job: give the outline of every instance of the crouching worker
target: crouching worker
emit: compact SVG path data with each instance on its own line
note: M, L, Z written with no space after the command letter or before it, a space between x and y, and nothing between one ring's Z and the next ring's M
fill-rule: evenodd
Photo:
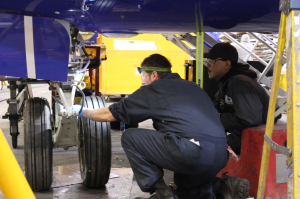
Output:
M220 119L226 131L232 133L227 136L227 143L236 154L240 155L241 148L242 130L246 128L258 126L261 124L266 124L269 101L269 96L262 86L256 81L257 74L249 68L249 65L238 63L238 53L235 47L228 43L218 43L211 48L209 52L204 54L204 57L208 58L207 66L208 70L209 78L219 80L221 83L218 91L215 96L216 98L214 102L216 108L220 113Z
M154 194L149 198L156 199L171 199L175 198L186 199L215 199L213 187L213 181L220 170L226 166L228 157L226 139L223 126L220 121L219 114L207 94L198 86L192 82L181 79L177 73L171 73L171 64L165 57L159 54L153 54L145 59L142 63L140 69L143 86L128 97L106 108L96 109L84 109L82 116L92 120L103 122L118 121L123 121L130 124L136 124L148 119L152 119L154 130L142 129L138 128L128 129L123 133L121 141L129 161L138 184L142 191ZM167 186L163 179L164 174L163 169L174 171L174 186ZM74 105L73 109L79 110L80 106Z

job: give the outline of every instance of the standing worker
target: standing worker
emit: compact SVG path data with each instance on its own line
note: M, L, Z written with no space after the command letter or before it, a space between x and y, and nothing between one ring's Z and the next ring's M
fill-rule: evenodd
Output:
M219 119L219 115L210 99L204 91L194 83L186 80L181 79L177 73L171 73L171 64L165 57L159 54L153 54L142 61L140 70L143 86L128 97L106 108L94 109L86 109L85 107L80 115L89 119L101 122L122 121L131 124L135 124L152 118L154 130L135 128L127 129L122 135L122 146L128 158L137 182L142 191L154 194L149 198L156 199L172 199L176 198L185 199L215 199L215 195L213 189L213 181L220 170L226 166L228 158L226 139L223 127ZM163 179L164 174L163 169L174 171L174 186L167 186ZM74 105L73 110L79 111L80 105Z
M236 49L238 53L239 58L246 62L247 61L251 61L253 60L251 55L250 54L247 60L245 60L245 59L249 53L241 47L238 45L234 43L232 43L232 47L233 45ZM251 51L254 46L251 42L250 40L250 36L247 34L243 34L241 38L241 40L240 44L246 48Z

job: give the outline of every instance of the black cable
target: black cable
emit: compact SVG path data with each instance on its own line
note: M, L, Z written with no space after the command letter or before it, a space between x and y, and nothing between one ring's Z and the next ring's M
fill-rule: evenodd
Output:
M53 96L52 95L53 100L54 100L59 104L63 106L64 106L64 105L60 99Z
M84 92L80 89L78 85L74 85L77 89L82 95L81 108L79 112L79 116L82 111L85 99L85 95Z
M81 57L87 57L87 62L83 69L82 69L77 72L82 72L86 70L87 69L89 65L91 60L90 56L85 49L83 45L80 41L75 38L74 40L77 45L83 50L84 54L85 55Z

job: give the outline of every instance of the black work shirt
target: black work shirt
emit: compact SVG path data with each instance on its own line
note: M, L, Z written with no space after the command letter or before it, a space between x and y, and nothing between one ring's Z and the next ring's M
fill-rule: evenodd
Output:
M112 104L109 109L116 120L123 121L128 124L136 124L148 119L153 119L153 126L157 131L164 132L173 132L182 137L198 140L205 140L217 143L225 139L224 129L220 121L219 114L208 96L199 86L192 82L181 79L177 73L170 73L146 86L143 86L136 91L127 98L123 98L120 102Z
M219 91L215 94L216 98L215 104L221 115L221 121L224 127L228 131L234 129L241 135L243 129L245 128L257 126L261 124L266 124L269 102L269 96L265 90L255 79L257 76L255 72L249 69L249 65L238 63L236 66L232 67L230 71L223 77L221 79L221 83Z

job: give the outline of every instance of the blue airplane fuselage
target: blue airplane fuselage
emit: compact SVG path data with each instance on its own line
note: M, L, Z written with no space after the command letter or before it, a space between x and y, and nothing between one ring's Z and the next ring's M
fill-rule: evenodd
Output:
M279 0L10 0L0 2L0 13L22 15L51 18L65 20L77 26L82 31L115 32L136 32L140 33L151 32L163 33L170 32L174 33L185 32L196 32L196 20L195 9L200 7L203 18L204 28L204 32L223 31L231 31L240 32L245 31L258 32L262 31L277 32L280 18L279 4ZM5 20L0 16L1 21Z

